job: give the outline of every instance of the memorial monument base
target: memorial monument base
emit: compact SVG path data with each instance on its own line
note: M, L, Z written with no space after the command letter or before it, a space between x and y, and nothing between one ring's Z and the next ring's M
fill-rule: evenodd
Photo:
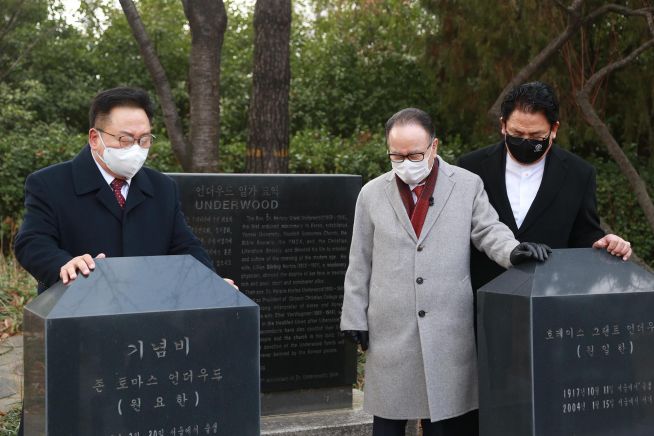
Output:
M367 436L371 435L373 417L362 409L364 395L362 391L354 389L350 393L353 408L316 411L312 412L262 416L261 423L261 435L290 436ZM418 421L410 421L407 425L406 436L419 436Z
M94 272L67 285L59 282L26 305L24 313L24 433L29 436L82 435L187 435L258 436L260 420L259 306L190 255L173 256L117 257L97 260Z
M654 275L630 262L625 262L602 250L588 249L555 249L545 263L525 263L510 269L481 288L478 293L480 427L482 436L650 436L654 434L654 328Z

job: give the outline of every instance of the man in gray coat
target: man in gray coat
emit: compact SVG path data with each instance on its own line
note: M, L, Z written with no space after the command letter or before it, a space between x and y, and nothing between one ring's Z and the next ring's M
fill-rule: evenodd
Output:
M546 245L518 242L509 228L498 220L498 215L489 202L481 179L468 171L448 164L437 156L438 143L429 115L418 109L409 108L396 113L386 123L386 137L393 170L371 181L363 187L357 201L348 270L346 274L341 329L350 334L366 351L364 410L374 415L373 436L404 435L407 419L421 419L424 435L472 435L477 433L475 410L478 406L476 353L473 326L474 313L469 269L470 241L495 261L505 267L530 258L542 261L548 257L549 249Z

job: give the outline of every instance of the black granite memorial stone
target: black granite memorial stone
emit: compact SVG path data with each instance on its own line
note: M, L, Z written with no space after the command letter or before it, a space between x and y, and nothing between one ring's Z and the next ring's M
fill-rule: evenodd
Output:
M482 436L623 436L652 436L654 432L654 275L631 262L624 262L602 250L586 249L554 250L549 260L541 264L532 263L512 268L480 289L478 298L480 393L480 427Z
M68 286L58 283L31 302L25 309L25 435L169 436L176 435L258 435L260 411L259 394L259 311L257 305L190 255L98 259L95 270L87 277L80 276Z
M342 387L351 405L351 384L356 380L356 348L344 340L339 328L343 291L344 276L347 266L356 198L361 188L361 176L333 175L271 175L171 174L178 184L183 211L188 222L211 256L219 273L236 281L242 291L261 306L261 362L262 392L270 393L282 391ZM294 401L308 406L315 394L310 394ZM293 410L281 408L279 412Z

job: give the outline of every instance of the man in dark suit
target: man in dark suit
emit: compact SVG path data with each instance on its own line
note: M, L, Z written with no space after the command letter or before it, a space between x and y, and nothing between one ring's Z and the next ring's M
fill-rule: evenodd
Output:
M470 153L460 158L458 165L482 177L489 200L498 213L499 217L513 232L517 240L543 243L555 248L591 247L606 249L612 254L627 260L632 252L630 243L615 235L606 235L600 227L596 207L596 192L595 169L581 158L557 146L554 142L560 124L558 119L559 105L553 88L541 82L531 82L516 87L505 98L501 107L501 132L503 137L500 142ZM474 291L506 270L474 248L471 254L471 279Z
M142 167L154 138L150 131L154 107L145 91L131 88L116 88L99 93L94 99L90 109L88 143L73 160L48 167L27 176L25 187L26 216L15 240L15 253L20 264L38 280L40 293L60 279L65 283L75 279L80 272L86 276L94 267L94 257L103 257L190 254L213 270L212 261L186 223L181 211L176 187L172 179L152 169Z
M190 254L213 270L212 261L186 223L180 207L176 186L172 179L150 168L142 167L154 138L150 131L154 107L144 90L122 87L101 92L94 99L90 107L88 143L73 160L47 167L28 176L25 186L25 217L15 241L15 253L20 264L37 279L40 293L61 279L65 284L73 280L80 274L87 275L95 268L94 258L132 256Z

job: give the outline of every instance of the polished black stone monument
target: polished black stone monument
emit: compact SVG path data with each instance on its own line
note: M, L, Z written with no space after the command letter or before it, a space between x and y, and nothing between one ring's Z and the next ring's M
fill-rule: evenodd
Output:
M479 290L478 305L480 391L480 427L482 436L654 436L654 275L631 262L625 262L603 251L590 249L554 250L549 260L541 264L531 263L512 268Z
M25 384L25 435L167 436L176 435L258 435L260 410L259 395L259 310L257 305L191 256L132 257L96 259L96 269L87 277L79 277L68 286L59 282L26 306L24 322Z
M356 350L352 343L344 340L339 327L342 302L344 277L347 266L356 198L361 188L361 177L346 175L288 175L222 174L171 174L178 184L183 211L188 222L211 256L219 273L236 281L242 291L261 306L261 346L262 410L264 414L314 410L327 408L352 407L352 384L356 379Z

